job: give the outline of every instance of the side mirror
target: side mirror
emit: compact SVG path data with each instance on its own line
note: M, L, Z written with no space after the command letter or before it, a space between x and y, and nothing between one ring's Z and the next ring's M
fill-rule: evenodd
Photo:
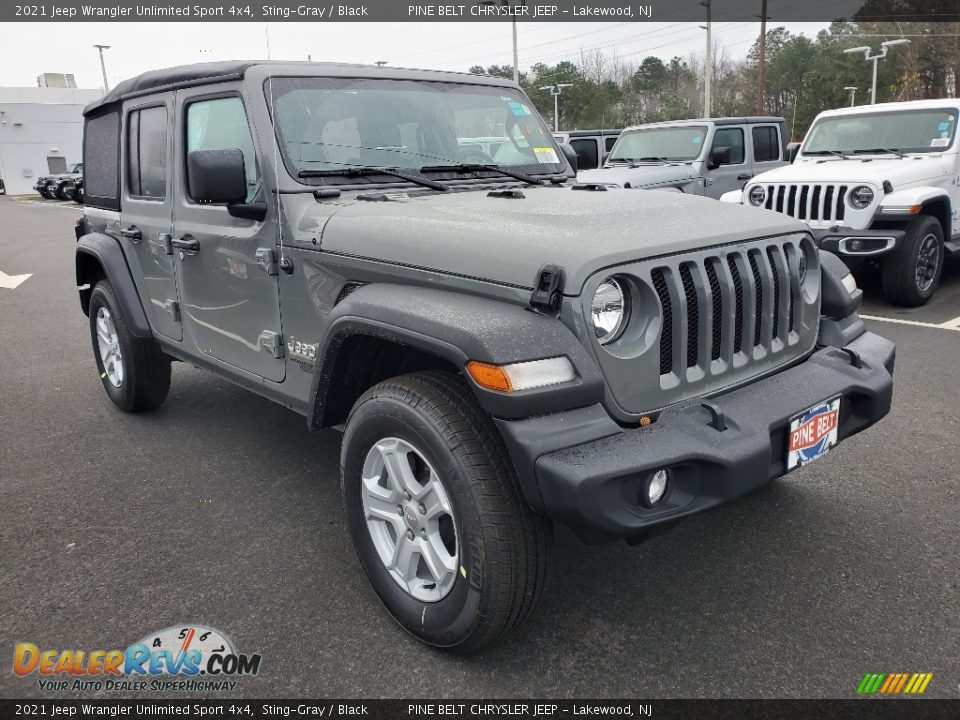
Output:
M732 148L728 146L716 146L711 149L707 164L707 168L712 170L717 168L724 164L730 164Z
M787 156L789 163L793 163L798 155L801 145L800 143L789 143L787 150Z
M193 200L202 203L245 203L247 194L246 176L242 151L235 148L229 149L212 149L196 150L188 153L187 164L188 185L190 196Z
M577 173L579 164L579 159L573 147L566 143L559 143L559 146L563 154L574 172Z

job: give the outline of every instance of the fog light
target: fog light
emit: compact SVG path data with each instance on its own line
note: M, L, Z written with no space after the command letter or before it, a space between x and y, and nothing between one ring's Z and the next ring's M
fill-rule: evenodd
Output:
M649 478L645 485L645 503L648 507L652 507L662 500L667 490L669 478L669 472L665 469L660 469L653 473Z

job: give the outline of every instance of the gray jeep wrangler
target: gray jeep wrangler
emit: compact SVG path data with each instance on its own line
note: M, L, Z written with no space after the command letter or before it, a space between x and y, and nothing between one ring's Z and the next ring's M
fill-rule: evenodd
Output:
M203 368L304 415L309 429L342 428L341 486L345 516L361 566L387 609L403 627L426 643L467 652L496 640L529 614L544 586L550 523L565 523L588 543L620 538L635 542L680 520L743 495L826 453L833 445L881 419L890 409L894 346L866 330L857 313L861 293L838 257L817 251L807 226L791 218L678 194L629 192L573 183L573 167L526 96L508 80L452 73L326 64L248 62L197 65L147 73L122 83L85 110L86 206L77 228L76 271L81 306L88 319L97 371L109 399L129 413L154 409L167 397L173 359ZM478 148L477 137L503 139Z

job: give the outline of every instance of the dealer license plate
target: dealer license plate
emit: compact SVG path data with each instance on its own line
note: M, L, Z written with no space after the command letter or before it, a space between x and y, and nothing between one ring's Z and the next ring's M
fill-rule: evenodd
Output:
M837 397L813 406L791 420L789 430L786 469L791 470L817 459L827 453L838 441L838 429L841 398Z

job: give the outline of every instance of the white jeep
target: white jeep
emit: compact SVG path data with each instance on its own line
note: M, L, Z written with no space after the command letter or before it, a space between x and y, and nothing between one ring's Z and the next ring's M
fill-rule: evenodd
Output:
M945 99L882 104L826 111L817 116L792 164L753 177L742 189L724 194L721 201L747 204L783 213L808 223L820 248L841 255L850 265L872 264L881 266L884 292L890 303L906 306L925 305L938 286L946 253L960 252L960 223L958 219L960 165L957 132L960 99Z

